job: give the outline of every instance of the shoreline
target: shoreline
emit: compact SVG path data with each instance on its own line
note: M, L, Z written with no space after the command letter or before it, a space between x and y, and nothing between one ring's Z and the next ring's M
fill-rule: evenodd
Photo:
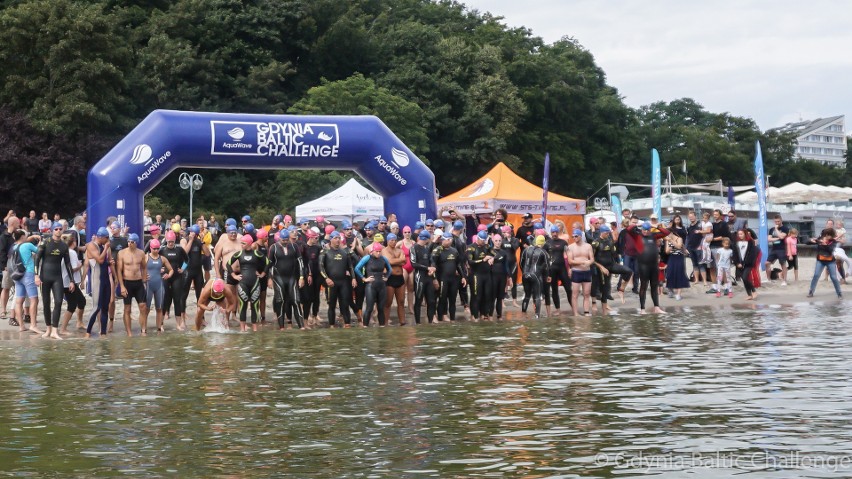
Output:
M852 285L840 285L845 298L837 298L831 281L820 279L813 298L808 298L807 293L816 263L816 259L799 257L799 281L788 281L788 286L781 286L780 281L773 283L765 281L757 291L758 297L753 301L747 300L741 284L734 288L734 298L706 294L706 288L701 284L692 283L691 287L683 290L681 301L661 295L660 304L665 314L651 313L653 307L649 293L646 304L648 316L664 317L694 309L709 310L758 310L770 307L780 308L791 307L796 304L845 303L852 297ZM625 293L625 304L621 304L617 292L613 291L615 300L609 303L617 317L640 316L638 296L628 289ZM19 331L19 327L8 325L8 319L0 320L0 340L43 341L61 342L53 339L44 339L34 333ZM293 328L279 332L272 309L272 297L271 290L267 300L267 323L261 326L258 333L301 333ZM508 302L504 307L505 321L534 321L531 304L527 316ZM155 328L155 313L151 312L148 319L149 329L147 336L179 334L173 317L166 321L164 333L156 333ZM114 332L106 337L127 337L123 321L123 304L119 300L117 307ZM560 314L542 315L541 319L561 319L574 318L567 306L564 290L560 287L560 296L563 308ZM188 320L188 332L196 334L191 325L195 310L195 297L191 293L187 303ZM86 339L83 331L75 330L76 320L73 315L69 325L69 334L65 339ZM134 320L132 324L133 337L140 337L138 310L134 302L132 313ZM444 323L415 325L413 315L406 314L406 327L426 327L441 326L454 323ZM310 331L329 329L325 316L328 307L323 303L320 308L321 326ZM457 323L471 322L461 305L457 303ZM44 331L43 306L40 300L37 326ZM391 311L388 327L397 327L395 307ZM91 298L87 297L87 306L84 313L84 324L91 313ZM231 321L231 332L239 332L239 322ZM591 317L602 316L599 302L596 311ZM523 298L523 290L519 287L518 302ZM378 327L377 321L373 320L369 328ZM353 324L352 330L366 329ZM99 339L99 335L93 335L91 339ZM542 314L546 310L542 302ZM15 304L10 299L9 306Z

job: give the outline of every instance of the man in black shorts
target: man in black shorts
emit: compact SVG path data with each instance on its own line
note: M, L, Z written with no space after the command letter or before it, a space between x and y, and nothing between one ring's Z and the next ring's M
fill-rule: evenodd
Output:
M787 259L785 239L789 232L789 228L783 225L783 221L781 216L776 214L774 218L774 226L769 229L768 233L769 253L765 263L765 268L767 280L771 282L771 266L776 260L780 263L782 271L781 274L782 286L787 286L786 280L787 268Z
M120 288L121 295L124 300L124 314L123 319L127 334L131 336L132 329L131 306L135 298L139 311L140 319L146 317L148 313L146 303L146 292L144 283L147 279L146 259L145 254L138 246L139 238L137 234L133 233L127 237L128 247L119 251L116 266L116 273Z

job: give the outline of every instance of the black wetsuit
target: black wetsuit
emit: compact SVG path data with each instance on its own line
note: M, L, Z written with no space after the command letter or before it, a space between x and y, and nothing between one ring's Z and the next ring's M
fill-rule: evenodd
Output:
M522 312L526 312L531 299L533 299L536 317L540 315L542 297L545 284L548 276L550 260L546 251L541 247L533 245L523 250L520 261L520 265L524 290L524 297L522 303Z
M185 251L179 245L175 244L173 248L161 247L160 255L168 260L172 268L172 276L165 281L165 293L163 303L163 311L167 313L174 301L174 312L176 317L181 315L185 312L184 285L184 273L177 273L187 261L187 256Z
M550 258L549 273L551 280L549 287L545 289L545 304L549 305L551 295L554 306L557 310L560 309L559 282L561 281L565 292L567 300L570 306L572 300L571 283L568 274L567 266L565 260L565 253L568 246L568 242L560 238L549 238L545 248Z
M253 324L258 322L259 314L260 281L265 281L265 273L268 267L269 259L256 250L242 250L234 254L229 262L232 269L232 276L238 273L241 277L237 285L237 291L240 322L247 322L247 310L251 307L251 320ZM234 270L239 263L239 271Z
M639 294L640 298L640 309L644 310L648 288L650 287L651 298L655 307L659 307L659 270L660 252L656 240L668 236L669 231L659 227L659 232L650 234L646 236L641 233L639 227L635 225L627 229L626 231L635 243L638 252L637 259L637 265L640 284Z
M470 272L469 278L471 295L470 298L470 311L473 318L477 319L482 315L490 316L489 311L493 305L493 287L491 275L491 266L486 260L486 258L495 256L493 250L487 243L480 244L476 243L468 246L466 257Z
M433 250L431 257L433 266L437 268L437 273L440 284L440 290L438 306L438 314L441 319L448 314L450 319L454 321L456 312L455 298L458 290L461 278L464 277L464 273L458 251L452 246L446 248L439 246Z
M414 315L416 324L420 324L421 312L421 308L424 297L426 298L427 321L432 324L436 311L436 293L433 282L435 276L429 276L428 269L431 265L430 256L429 251L427 247L419 244L414 244L410 250L410 256L411 264L414 269L413 273L414 289L415 296L414 305Z
M373 281L365 282L365 307L363 317L365 327L369 325L370 318L374 307L376 308L378 319L380 326L386 326L386 319L384 311L384 305L387 299L387 290L386 281L391 272L391 266L388 260L383 256L376 257L369 255L362 258L356 266L354 271L356 275L363 279L369 278L373 278Z
M504 236L502 248L507 253L507 257L506 264L507 262L508 275L512 278L511 297L513 300L517 300L517 289L518 279L517 275L518 267L518 258L516 254L521 245L516 237L510 237L507 240ZM505 296L501 294L501 299Z
M320 301L320 293L323 282L319 268L319 260L322 250L318 243L315 245L305 245L302 252L302 260L304 271L306 278L305 285L302 292L303 308L303 312L304 316L318 316ZM307 276L311 278L310 284L308 284Z
M342 247L337 249L330 248L322 252L319 259L320 273L323 282L330 278L333 282L333 286L326 286L329 293L328 304L328 319L330 327L336 324L336 310L338 306L346 324L352 323L349 309L352 293L352 280L355 276L350 250Z
M454 235L452 245L459 253L459 260L463 272L462 277L469 277L469 270L467 262L467 245L464 239L461 235ZM462 306L466 308L469 304L468 284L461 286L459 283L458 293ZM453 302L455 301L455 297L453 297Z
M62 240L55 240L51 237L44 240L38 249L35 260L36 272L42 283L41 287L43 300L44 316L46 324L55 328L59 327L59 321L64 293L64 287L62 277L62 269L63 261L69 277L73 278L68 247ZM53 296L53 310L51 313L51 292Z
M595 261L602 266L607 269L609 274L605 275L601 272L597 277L598 285L601 296L601 303L605 305L610 297L612 276L616 274L620 274L620 283L626 283L630 281L632 274L632 270L622 265L618 261L617 247L611 236L604 238L600 238L592 242Z
M297 248L288 242L287 244L277 243L270 248L269 255L274 291L273 308L280 328L285 327L285 320L291 320L295 317L297 327L303 328L303 315L300 308L299 299L299 289L298 285L299 279L304 279L306 271L302 257L299 253Z
M510 250L502 248L494 250L494 260L491 269L493 292L492 299L487 313L490 317L496 306L496 315L498 319L502 317L503 311L503 300L508 278L510 277L509 260L510 254Z
M185 273L183 299L185 305L191 288L194 284L196 299L199 300L204 284L204 278L202 266L203 264L202 256L203 242L197 238L192 241L187 256L187 267Z

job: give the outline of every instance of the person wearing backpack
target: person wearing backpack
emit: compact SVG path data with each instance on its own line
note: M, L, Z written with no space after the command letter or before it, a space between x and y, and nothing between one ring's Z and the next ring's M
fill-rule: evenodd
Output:
M38 298L38 289L35 283L35 262L33 256L38 250L36 244L41 238L40 234L28 235L24 230L17 230L12 234L16 244L13 248L16 265L12 273L15 284L15 314L21 332L25 331L23 306L25 298L29 298L29 315L31 319L31 323L29 331L38 334L44 333L37 326ZM20 279L15 279L16 272L23 267L23 273Z

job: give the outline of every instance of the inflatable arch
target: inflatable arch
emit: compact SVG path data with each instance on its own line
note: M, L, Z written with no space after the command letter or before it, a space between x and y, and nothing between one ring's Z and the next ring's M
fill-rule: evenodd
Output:
M245 169L319 169L350 170L356 172L383 196L386 211L396 213L401 224L414 224L436 214L435 175L375 116L313 116L230 114L157 110L150 114L90 170L88 176L88 233L94 233L112 215L136 233L143 231L143 197L171 172L178 167ZM241 194L227 191L221 194Z

